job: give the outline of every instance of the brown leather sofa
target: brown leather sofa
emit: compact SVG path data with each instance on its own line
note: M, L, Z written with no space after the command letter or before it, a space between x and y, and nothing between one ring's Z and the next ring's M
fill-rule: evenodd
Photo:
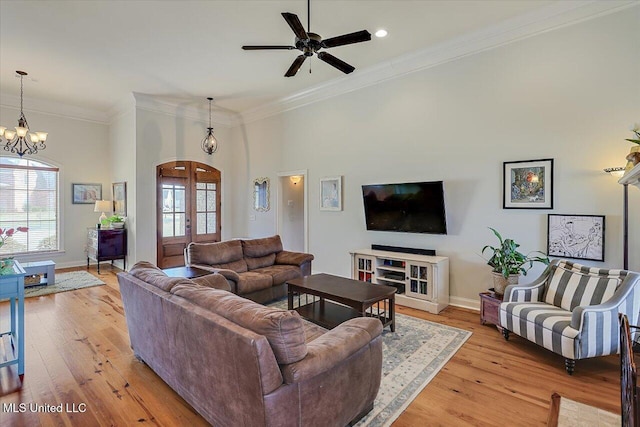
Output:
M323 426L344 426L361 417L371 410L380 385L382 361L381 321L371 318L358 318L350 320L329 331L302 319L296 312L266 307L219 288L228 288L228 282L219 274L207 275L194 280L168 277L155 266L142 261L128 272L117 273L132 347L135 355L143 361L210 423L216 426Z
M190 243L185 250L185 265L197 267L221 274L228 280L232 292L257 302L263 303L283 297L286 293L286 281L311 274L311 263L315 256L309 254L282 250L283 246L279 235L257 239L240 239L214 243Z

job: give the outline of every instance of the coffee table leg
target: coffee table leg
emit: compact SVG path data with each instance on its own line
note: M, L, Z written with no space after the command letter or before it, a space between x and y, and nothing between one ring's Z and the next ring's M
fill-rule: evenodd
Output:
M392 296L389 300L389 306L390 304L389 310L390 328L391 332L395 332L395 298Z
M293 309L293 292L290 286L288 288L288 309L291 310Z

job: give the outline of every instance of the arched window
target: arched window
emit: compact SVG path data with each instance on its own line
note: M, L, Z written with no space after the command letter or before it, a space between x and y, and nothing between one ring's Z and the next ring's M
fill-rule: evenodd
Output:
M58 192L59 171L57 167L38 161L22 158L0 156L0 228L4 230L19 227L28 227L28 233L15 233L0 249L0 255L53 251L59 249L59 218L58 211L59 207Z

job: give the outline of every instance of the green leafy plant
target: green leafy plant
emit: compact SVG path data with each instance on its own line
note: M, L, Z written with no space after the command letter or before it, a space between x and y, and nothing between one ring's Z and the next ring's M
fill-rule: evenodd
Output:
M493 271L497 273L501 273L503 277L508 278L510 274L521 274L526 275L528 270L532 268L534 262L539 262L548 265L549 261L548 257L543 253L539 251L533 251L526 255L516 250L520 245L511 239L503 239L499 232L489 226L499 241L500 245L495 247L487 244L482 250L483 256L487 250L492 256L487 260L487 264L492 267Z
M116 222L124 222L124 217L117 215L113 215L106 219L111 223Z
M631 130L635 135L635 139L625 139L628 141L640 145L640 124L637 123L632 126Z

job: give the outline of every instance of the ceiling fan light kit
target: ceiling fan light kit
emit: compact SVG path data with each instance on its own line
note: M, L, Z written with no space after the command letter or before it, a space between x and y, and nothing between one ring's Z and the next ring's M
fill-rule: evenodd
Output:
M371 35L367 30L363 30L338 36L323 40L321 36L310 31L310 0L307 1L308 11L308 21L307 30L305 30L297 15L287 12L282 13L283 17L288 24L295 35L295 39L294 46L286 45L248 45L242 46L242 50L291 50L296 49L302 52L294 61L285 74L285 77L294 77L308 56L312 57L315 53L320 60L336 68L346 74L353 72L356 68L326 52L319 50L340 46L358 43L371 40Z

